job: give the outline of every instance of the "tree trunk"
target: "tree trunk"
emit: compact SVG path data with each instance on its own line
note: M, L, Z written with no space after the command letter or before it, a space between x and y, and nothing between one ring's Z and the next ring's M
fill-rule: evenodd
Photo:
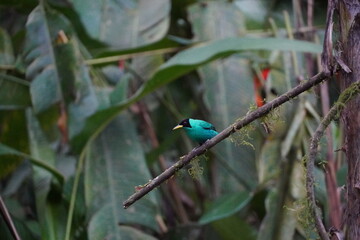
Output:
M347 225L347 233L348 239L355 240L360 238L360 97L357 97L348 103L341 116L344 132L344 149L348 165L348 171L346 189L346 211L344 215L345 224ZM343 51L342 55L342 59L353 72L349 73L342 71L340 73L341 90L347 88L350 84L359 80L360 72L360 2L357 0L339 0L340 39L341 45Z

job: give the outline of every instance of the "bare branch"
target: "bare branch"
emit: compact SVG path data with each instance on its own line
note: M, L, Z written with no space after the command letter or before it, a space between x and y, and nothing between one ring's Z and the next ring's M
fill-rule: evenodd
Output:
M257 119L265 115L274 109L288 101L294 98L303 92L308 90L312 87L322 82L327 76L324 72L320 72L320 73L314 76L307 81L301 84L271 101L254 111L248 114L243 118L237 121L225 129L216 136L206 142L202 145L194 149L169 168L149 182L123 202L123 207L127 208L135 202L141 198L149 192L171 177L180 169L189 164L192 159L204 153L211 148L229 136L236 131L240 129Z
M317 128L311 140L310 145L310 150L309 157L307 163L307 168L306 187L307 193L309 200L309 205L311 209L312 214L315 219L315 224L318 232L322 240L329 240L328 234L322 222L320 213L317 210L315 195L314 186L314 170L315 160L317 155L319 142L329 124L335 119L339 116L339 114L344 108L347 103L360 92L360 82L356 82L343 91L339 98L337 103L333 106Z

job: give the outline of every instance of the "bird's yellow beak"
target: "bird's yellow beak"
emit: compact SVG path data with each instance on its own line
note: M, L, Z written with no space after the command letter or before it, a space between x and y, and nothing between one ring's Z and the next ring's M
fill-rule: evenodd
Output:
M175 126L172 130L177 130L175 129L183 128L183 125L179 125Z

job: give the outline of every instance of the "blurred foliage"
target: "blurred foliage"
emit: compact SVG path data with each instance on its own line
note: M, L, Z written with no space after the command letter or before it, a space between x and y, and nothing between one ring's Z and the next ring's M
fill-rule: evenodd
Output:
M306 1L265 0L211 1L156 0L104 1L93 0L47 1L21 1L5 0L0 3L0 190L22 239L243 239L316 239L313 222L308 217L305 193L305 173L303 159L307 153L308 141L322 116L319 98L316 91L310 91L287 103L216 146L162 186L126 210L122 209L122 202L135 191L135 186L143 185L196 146L182 134L170 130L183 118L189 117L209 120L220 131L255 108L254 78L265 68L271 68L270 75L263 87L268 101L285 92L318 71L317 60L322 50L319 39L323 36L327 1L314 1L315 30L306 28ZM327 219L328 214L323 169L319 167L316 178L317 197ZM1 239L12 239L2 218L0 222ZM333 127L335 148L340 148L341 136L335 123ZM346 176L343 165L336 176L342 185ZM336 99L336 82L330 89L330 99ZM297 40L290 40L285 25L290 29ZM292 22L286 22L283 10L292 16ZM326 150L322 150L319 162L325 161Z

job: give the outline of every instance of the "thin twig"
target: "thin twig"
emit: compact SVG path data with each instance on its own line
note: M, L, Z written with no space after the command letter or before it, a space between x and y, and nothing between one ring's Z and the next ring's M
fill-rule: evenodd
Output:
M65 240L70 240L71 236L70 237L71 233L72 226L73 216L75 208L75 203L77 195L80 178L83 168L87 151L88 151L88 145L86 145L82 151L80 155L78 163L75 174L74 182L72 188L70 203L68 212L67 223L66 222ZM93 141L89 141L88 143L92 142Z
M15 240L21 240L21 239L17 231L9 213L3 200L1 196L0 197L0 211L3 218L11 234Z
M339 116L339 114L344 108L347 103L360 92L360 82L356 82L342 92L342 93L339 97L338 102L333 106L317 128L311 140L310 144L310 148L309 157L307 163L306 189L309 200L309 204L312 214L315 219L316 228L322 240L329 240L328 234L322 222L320 213L317 210L315 195L314 184L314 170L315 160L317 156L319 142L329 124L335 119Z
M320 83L328 76L322 72L307 80L308 81L301 84L271 101L254 111L250 113L243 118L237 121L225 129L216 136L206 142L202 145L194 149L189 153L183 157L176 163L167 169L162 173L149 182L142 188L129 197L126 201L123 202L123 207L127 208L142 197L165 181L171 177L180 169L189 164L192 159L204 153L209 149L217 144L221 141L228 137L233 133L257 119L265 115L277 107L290 100L294 98L303 92Z

